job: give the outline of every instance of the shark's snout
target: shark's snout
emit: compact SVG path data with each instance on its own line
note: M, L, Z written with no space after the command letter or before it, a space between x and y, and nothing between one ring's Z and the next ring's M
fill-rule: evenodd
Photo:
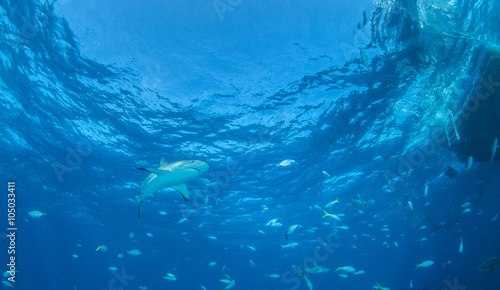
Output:
M208 163L201 161L195 160L193 164L194 165L193 168L195 168L202 174L208 171L209 170L209 166Z

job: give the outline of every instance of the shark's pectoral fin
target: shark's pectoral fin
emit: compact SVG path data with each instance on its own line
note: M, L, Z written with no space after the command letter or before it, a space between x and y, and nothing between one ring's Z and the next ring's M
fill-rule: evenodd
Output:
M187 187L185 183L179 185L173 186L170 187L180 192L185 201L188 201L189 199L189 193L187 189Z
M141 170L156 174L157 175L162 175L170 173L170 171L162 170L163 169L151 168L138 168L136 169Z

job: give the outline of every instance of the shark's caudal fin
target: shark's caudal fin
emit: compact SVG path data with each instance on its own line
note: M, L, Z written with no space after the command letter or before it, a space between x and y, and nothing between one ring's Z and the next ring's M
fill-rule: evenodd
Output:
M140 195L138 195L137 194L136 199L138 203L138 218L140 218L141 211L142 207L142 202L143 202L141 198L140 199Z

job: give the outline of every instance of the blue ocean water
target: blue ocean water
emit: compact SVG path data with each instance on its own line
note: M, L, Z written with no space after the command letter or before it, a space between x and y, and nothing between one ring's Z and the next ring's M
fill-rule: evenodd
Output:
M0 127L3 217L0 232L0 257L4 266L14 257L17 272L4 274L1 287L23 289L458 289L491 290L500 289L499 269L480 271L479 266L490 258L500 256L499 209L499 157L495 145L500 134L498 113L500 2L492 0L418 1L247 1L243 0L187 1L62 1L1 0ZM191 197L187 203L176 190L164 189L145 201L138 219L136 198L148 173L136 168L158 168L161 156L167 161L202 160L209 164L211 170L186 183ZM8 182L15 182L15 231L8 224ZM291 225L300 225L286 238L284 234ZM432 261L431 266L414 268L425 261ZM329 269L314 274L315 265ZM141 255L125 254L138 249Z

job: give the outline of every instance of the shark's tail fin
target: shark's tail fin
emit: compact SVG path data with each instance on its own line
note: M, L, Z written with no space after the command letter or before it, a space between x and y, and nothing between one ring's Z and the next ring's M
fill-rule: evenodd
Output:
M140 195L136 196L136 199L138 203L138 218L140 218L142 207L143 200L139 197L141 196Z
M140 218L141 211L142 207L142 203L143 202L139 203L138 210L138 218Z
M301 274L300 278L305 278L305 273L301 270L300 269Z

